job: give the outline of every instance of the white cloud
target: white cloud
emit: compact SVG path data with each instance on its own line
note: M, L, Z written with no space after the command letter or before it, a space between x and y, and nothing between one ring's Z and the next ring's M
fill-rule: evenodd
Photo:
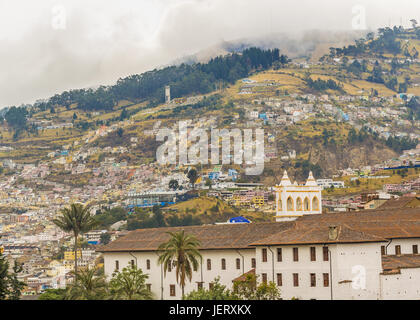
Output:
M409 18L418 18L412 14L420 11L419 1L401 0L397 2L390 0L318 0L196 0L125 0L120 2L100 0L64 0L60 1L0 0L0 106L32 102L38 98L45 98L64 90L89 86L114 83L119 77L142 72L170 62L182 56L191 54L220 42L241 38L258 37L281 32L294 33L312 29L331 30L351 30L352 6L359 4L366 6L366 24L370 29L389 24L390 18L392 24L399 24L402 17L404 25L409 26ZM63 6L66 10L66 28L62 30L52 28L53 10L54 6Z

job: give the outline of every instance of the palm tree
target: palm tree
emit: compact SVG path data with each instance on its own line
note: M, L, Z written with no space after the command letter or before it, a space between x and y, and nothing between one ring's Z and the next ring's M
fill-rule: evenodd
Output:
M65 208L61 210L61 216L53 220L53 223L59 227L62 230L66 232L72 232L74 236L74 248L75 264L75 268L74 272L76 276L76 282L77 280L77 262L78 236L83 233L87 232L95 228L98 223L90 214L88 206L84 206L81 204L71 204L70 208Z
M76 279L75 283L68 288L66 295L66 299L73 300L100 300L105 298L107 293L107 284L105 278L103 274L98 274L98 270L95 268L91 269L87 268L79 271L79 273L75 274Z
M171 266L172 262L176 270L176 278L182 289L182 295L184 298L184 289L187 277L191 282L193 270L197 270L202 257L198 249L200 242L195 236L186 234L185 234L183 229L177 233L167 232L171 237L167 242L163 243L159 246L158 250L163 252L159 256L158 263L163 264L165 276L167 271Z

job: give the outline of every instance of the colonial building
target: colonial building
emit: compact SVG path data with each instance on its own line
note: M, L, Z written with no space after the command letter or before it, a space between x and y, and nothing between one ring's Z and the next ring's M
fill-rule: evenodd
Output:
M297 218L293 221L258 223L212 225L135 230L99 249L104 255L105 274L109 279L114 271L120 271L125 267L135 264L150 276L147 283L156 299L181 299L181 290L176 281L174 269L164 274L162 266L158 264L158 246L169 239L168 231L174 232L182 230L197 237L201 243L200 251L202 255L201 265L193 274L192 281L187 283L185 293L202 287L209 288L216 277L220 277L220 282L231 288L233 280L248 272L257 274L259 282L274 281L279 287L283 299L420 299L420 257L418 249L420 242L420 207L415 208L391 208L342 213L308 214Z
M288 176L286 170L279 185L275 187L276 193L276 221L287 221L294 220L301 216L309 214L322 214L322 201L321 197L322 187L317 184L311 172L309 173L309 177L304 185L298 185L296 181L292 184Z

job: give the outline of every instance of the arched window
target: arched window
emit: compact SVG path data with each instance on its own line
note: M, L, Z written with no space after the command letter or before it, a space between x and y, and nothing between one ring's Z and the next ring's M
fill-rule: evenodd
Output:
M316 211L319 210L319 201L317 197L314 197L312 200L312 210Z
M310 211L310 206L309 199L306 197L305 196L304 203L304 210L306 211Z
M293 199L290 196L287 200L287 211L294 211Z
M302 200L299 196L296 201L296 211L302 211Z
M221 268L222 270L226 270L226 261L223 257L221 260Z
M278 203L278 210L281 211L283 210L281 198L280 200L279 198Z
M236 260L236 269L240 270L238 269L240 269L241 262L240 264L240 260L238 257Z

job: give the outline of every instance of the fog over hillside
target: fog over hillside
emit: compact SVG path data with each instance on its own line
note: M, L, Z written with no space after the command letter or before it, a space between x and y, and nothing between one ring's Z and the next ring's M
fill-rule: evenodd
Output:
M328 48L332 46L339 47L349 44L366 35L367 31L331 31L311 30L309 31L301 32L293 36L284 33L272 34L259 37L238 39L230 41L225 41L199 51L195 54L184 57L171 61L169 64L205 62L218 55L223 55L234 52L239 52L246 48L255 46L266 49L279 48L283 54L287 55L291 58L311 58L316 51L320 51L324 53L329 52Z
M407 0L396 1L388 0L325 0L321 1L305 0L284 1L266 0L159 0L155 1L137 0L127 0L123 2L92 0L64 0L22 1L0 0L0 79L0 107L30 103L66 90L114 83L120 77L142 72L174 62L195 59L199 61L221 53L228 52L248 46L278 47L292 57L301 57L316 49L316 45L326 41L333 43L347 43L361 33L383 26L402 24L408 28L410 18L420 18L415 14L420 12L420 2Z

